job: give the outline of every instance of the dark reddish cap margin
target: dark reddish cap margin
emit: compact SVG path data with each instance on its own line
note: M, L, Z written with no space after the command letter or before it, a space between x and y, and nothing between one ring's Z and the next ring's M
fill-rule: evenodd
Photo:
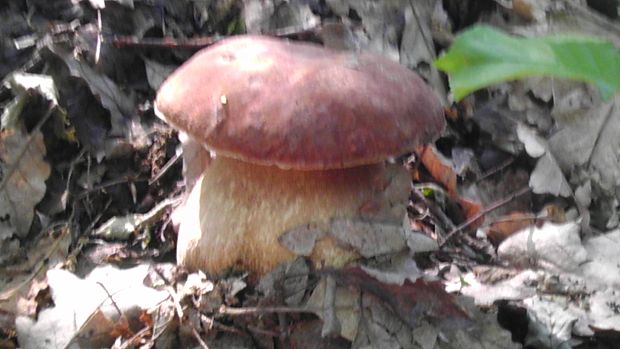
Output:
M271 37L247 35L226 39L197 53L170 76L160 88L155 103L157 113L174 126L183 131L219 154L262 165L274 165L286 169L309 170L335 169L381 162L391 156L396 156L412 151L416 146L434 141L445 127L442 105L432 91L417 74L403 66L375 54L332 50L313 44L292 42Z

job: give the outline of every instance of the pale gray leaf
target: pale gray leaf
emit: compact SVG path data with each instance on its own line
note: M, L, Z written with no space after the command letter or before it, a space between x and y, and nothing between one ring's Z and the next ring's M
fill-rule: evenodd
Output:
M583 207L589 207L592 201L592 189L591 180L587 180L586 182L575 189L575 199L580 206Z
M620 252L620 230L616 230L611 232L588 239L584 244L584 246L588 253L589 259L588 263L583 264L581 269L584 277L592 283L598 285L602 285L606 287L613 287L620 290Z
M260 0L243 0L243 16L247 32L255 34L271 32L286 31L300 31L312 28L316 26L320 23L320 18L314 15L306 1L300 0L283 1L277 0L270 0L266 1Z
M538 161L530 177L529 185L532 189L534 193L541 194L547 193L558 196L569 197L571 194L571 189L554 157L547 151Z
M546 149L546 141L539 136L538 135L535 130L527 126L520 121L517 125L517 135L519 139L524 145L527 152L531 157L536 158L540 157L545 153Z
M286 248L297 255L306 256L310 256L314 248L316 241L320 239L326 235L326 233L313 224L309 224L294 228L280 235L278 239L279 243Z
M42 199L46 191L46 186L45 182L51 173L51 169L48 163L44 161L46 150L41 132L36 130L32 137L31 143L27 145L28 135L17 129L7 129L0 136L0 180L5 181L5 186L0 192L0 217L5 217L0 223L0 240L6 239L15 234L23 238L29 231L34 217L34 206ZM27 147L23 155L20 151ZM12 174L8 172L13 169Z
M31 90L35 91L42 96L55 105L58 105L58 91L52 77L46 75L32 74L21 72L15 72L6 78L5 82L15 94L24 94Z
M309 266L304 258L296 258L294 260L280 264L262 277L257 285L256 289L263 294L266 299L273 299L277 297L283 297L286 304L291 306L299 304L305 295L304 291L307 287L309 271Z
M434 18L441 17L442 14L447 18L446 12L440 13L443 9L439 2L432 0L420 0L416 1L403 1L402 6L405 18L405 26L403 30L402 41L400 47L400 63L412 69L416 69L430 84L441 99L445 104L447 101L447 92L441 76L435 67L431 63L436 57L435 47L433 41L433 34L431 30L431 22Z
M419 269L415 261L408 253L402 253L394 256L387 262L381 265L375 266L366 266L362 265L361 267L367 274L384 283L390 284L403 285L406 279L407 280L414 282L420 277L424 275Z
M407 246L403 228L398 225L386 223L374 222L350 219L338 219L331 222L330 234L340 242L351 247L358 252L364 257L368 258L381 255L403 251Z
M598 172L601 178L601 184L605 187L614 187L620 180L620 155L618 151L620 144L620 96L616 96L614 99L588 111L587 113L578 115L572 119L563 121L560 126L560 130L549 139L549 146L562 169L567 170L576 166L584 165Z
M579 234L580 230L580 225L574 222L570 222L563 224L556 224L547 222L540 227L534 226L526 228L514 234L501 243L498 249L498 256L503 260L510 263L514 266L527 266L533 263L537 266L548 270L565 271L571 272L579 269L579 266L587 260L588 255L581 243Z
M607 289L595 293L590 300L590 309L589 316L591 320L591 326L598 328L596 329L618 332L620 332L620 315L617 308L618 307L619 297L618 295L619 289Z
M345 287L336 287L335 301L333 305L337 319L340 325L340 336L352 342L357 335L360 328L360 319L361 315L360 302L360 291ZM321 278L320 282L316 286L307 302L306 307L314 312L318 317L323 318L325 305L326 282L325 278Z
M529 322L528 329L529 329L525 344L540 348L561 349L569 349L573 347L570 343L573 325L578 319L576 315L567 309L561 304L536 297L524 301L528 308L528 318Z

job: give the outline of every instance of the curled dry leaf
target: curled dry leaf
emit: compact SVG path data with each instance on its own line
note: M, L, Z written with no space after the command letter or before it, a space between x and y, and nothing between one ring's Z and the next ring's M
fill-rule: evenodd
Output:
M474 217L480 213L483 206L479 203L460 195L457 189L457 174L449 159L445 158L433 145L427 146L420 146L416 151L420 158L421 162L435 180L445 187L452 199L458 202L466 219ZM473 227L479 226L484 221L481 218Z

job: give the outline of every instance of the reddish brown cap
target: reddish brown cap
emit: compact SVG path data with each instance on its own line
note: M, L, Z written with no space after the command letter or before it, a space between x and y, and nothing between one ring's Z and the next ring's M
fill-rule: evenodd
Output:
M199 52L172 74L160 88L155 102L158 114L217 153L254 163L303 170L333 169L380 162L390 156L396 156L411 151L418 145L430 142L439 136L444 127L443 109L430 88L413 71L375 54L333 51L314 44L298 43L262 36L238 36L220 42Z

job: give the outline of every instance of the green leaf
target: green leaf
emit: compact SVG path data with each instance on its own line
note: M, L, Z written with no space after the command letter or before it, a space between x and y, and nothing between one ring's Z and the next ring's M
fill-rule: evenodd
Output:
M507 35L489 26L476 26L459 35L449 49L434 62L437 68L448 74L453 95L457 101L476 90L496 83L534 76L547 76L572 79L588 82L597 86L602 96L607 99L620 89L620 54L610 42L598 38L579 35L567 35L532 38L519 38Z

